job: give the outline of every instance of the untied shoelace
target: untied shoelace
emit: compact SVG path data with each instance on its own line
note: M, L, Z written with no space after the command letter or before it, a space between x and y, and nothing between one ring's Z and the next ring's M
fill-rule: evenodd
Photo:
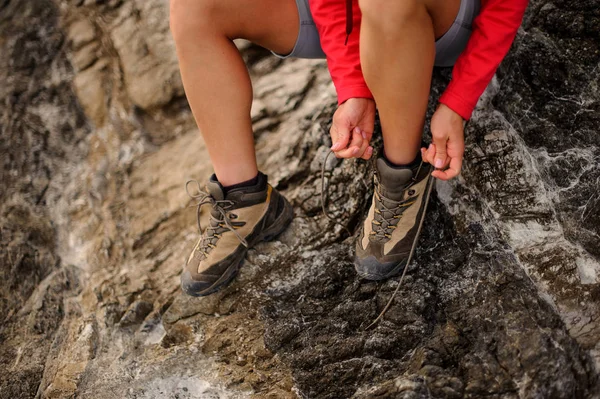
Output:
M402 284L409 266L412 260L418 240L415 240L411 248L407 261L400 279L395 290L384 308L373 322L364 329L367 330L376 325L385 315L391 306ZM321 200L322 210L325 216L336 224L342 226L349 235L352 236L352 234L348 228L343 224L339 222L327 212L326 205L325 173L327 159L335 152L333 150L329 150L323 162L321 172ZM425 198L424 208L420 219L416 236L419 237L421 232L432 189L434 178L430 177L427 189L427 194ZM347 4L351 4L351 0L349 0Z

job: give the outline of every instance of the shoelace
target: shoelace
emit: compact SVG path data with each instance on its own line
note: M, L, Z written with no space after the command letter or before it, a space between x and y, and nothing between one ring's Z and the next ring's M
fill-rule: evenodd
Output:
M388 301L385 307L374 321L369 325L365 329L365 331L376 325L384 316L391 306L402 284L410 264L416 248L418 240L415 240L412 246L405 266L403 272L394 292ZM416 235L416 237L419 237L421 232L427 209L434 180L434 178L430 176L430 180L428 183L427 194L425 198L424 208L420 219Z
M406 209L416 201L416 198L410 198L400 201L395 200L385 197L378 189L375 192L376 199L379 201L379 205L382 210L376 211L387 225L385 228L381 227L382 223L380 221L374 220L373 222L379 229L383 229L384 238L391 238L391 234L387 230L394 230L398 224L392 224L389 219L395 219L399 221ZM412 178L412 182L404 190L408 190L417 183L416 176L418 176L421 170L422 162ZM388 208L385 203L397 203L397 206ZM390 217L383 216L383 212L393 215ZM375 236L379 233L375 229L371 234Z
M381 232L383 233L383 238L391 238L391 233L397 226L397 224L392 224L394 219L399 221L406 209L415 202L415 198L410 198L407 200L399 202L388 198L376 190L375 194L376 198L379 202L379 207L384 209L375 212L380 215L381 219L386 222L386 226L384 228L382 222L376 220L372 220L376 227L371 233L371 235L376 236ZM385 203L395 202L399 204L394 207L388 208ZM383 216L384 211L385 212L392 215L389 217Z
M233 201L227 200L217 200L210 194L201 190L199 182L195 180L188 180L185 185L186 193L192 198L199 201L195 204L197 207L197 223L201 236L209 230L214 232L212 237L221 238L217 231L221 228L227 229L234 233L242 245L248 248L248 243L237 231L236 227L232 225L226 211L234 205ZM211 213L210 217L211 221L215 222L214 226L211 222L204 232L201 223L201 207L205 205L209 205L221 215L222 219L215 218ZM191 193L189 189L189 183L195 183L197 187L197 193ZM204 243L200 246L203 250L205 246Z
M413 257L417 244L418 240L415 240L412 245L405 267L395 290L384 308L373 322L364 329L367 330L376 325L385 315L391 306L403 282L408 269ZM327 212L325 198L326 200L325 179L325 170L328 158L335 152L330 149L323 162L321 170L321 200L322 210L324 214L328 219L341 226L352 236L352 234L347 227L336 220ZM432 189L434 178L430 177L425 198L424 208L420 219L416 235L418 237L420 236L428 205ZM419 175L422 164L421 164L415 176Z

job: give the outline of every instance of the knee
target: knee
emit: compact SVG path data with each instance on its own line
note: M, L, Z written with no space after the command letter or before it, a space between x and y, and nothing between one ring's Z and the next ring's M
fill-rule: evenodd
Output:
M426 11L424 3L420 0L404 0L400 1L378 0L359 0L359 4L363 19L373 23L377 26L386 31L395 30L404 23L412 20L422 12Z
M197 40L199 33L203 33L210 29L217 29L219 25L218 17L220 0L170 0L170 14L169 16L171 32L175 41L180 42L184 40Z

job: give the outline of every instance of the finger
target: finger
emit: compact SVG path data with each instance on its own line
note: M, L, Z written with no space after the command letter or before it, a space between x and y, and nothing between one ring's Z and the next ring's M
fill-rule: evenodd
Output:
M350 158L355 157L359 155L364 141L361 134L359 128L352 129L352 139L347 149L343 149L340 151L335 152L337 158Z
M366 145L366 149L364 153L362 154L361 158L366 160L370 159L372 155L374 150L372 146L370 146L370 142L373 134L374 133L365 131L361 128L360 130L364 139Z
M449 180L459 175L462 167L462 158L452 158L449 165L449 168L445 170L437 170L432 173L432 176L442 180Z
M334 152L347 148L351 135L350 129L346 127L339 127L334 124L330 130L330 134L332 138L333 144L331 148Z
M425 162L430 163L432 166L434 163L435 155L436 151L436 147L434 144L430 144L428 148L425 153L425 157L424 158Z
M452 159L454 159L448 155L446 158L446 160L443 166L440 168L438 169L444 170L448 169Z
M362 144L360 148L358 153L354 156L357 158L363 158L366 152L369 147L369 142L365 139L363 139Z
M429 163L428 156L427 154L428 148L422 147L420 151L421 151L421 158L425 163Z
M354 128L351 132L351 140L349 144L348 143L348 148L343 149L340 151L336 152L336 156L340 158L350 158L355 157L359 154L364 141L361 134L360 129Z
M369 147L369 142L367 139L367 134L361 129L357 127L355 130L361 135L362 139L361 145L358 153L354 155L354 157L359 158L363 158L365 154L365 153Z
M441 133L436 132L432 132L433 143L435 146L436 151L435 152L435 159L433 165L438 169L443 167L446 161L448 135L445 132Z
M452 158L463 158L465 149L464 142L464 137L462 133L457 131L457 134L452 135L452 139L449 138L447 149L447 157Z
M421 158L423 162L428 163L429 163L427 157L427 150L424 148L422 148L421 151Z
M369 143L371 140L373 135L373 131L366 131L361 128L362 129L360 129L364 139L368 141Z

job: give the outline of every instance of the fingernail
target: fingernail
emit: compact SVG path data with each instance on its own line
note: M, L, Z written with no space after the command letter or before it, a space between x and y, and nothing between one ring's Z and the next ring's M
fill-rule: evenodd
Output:
M428 149L427 147L427 151L431 150L432 146L432 144L429 144Z
M367 149L368 154L369 153L373 153L373 147L369 146Z
M363 138L363 139L367 139L367 135L366 132L365 132L361 130L361 134Z
M354 155L359 155L357 154L361 151L360 150L359 148L355 148L352 153Z
M341 143L337 142L336 143L335 142L331 148L331 150L336 151L340 149L339 146L340 148L340 144Z
M443 166L443 162L442 160L438 158L435 162L435 167L439 169L440 168Z

